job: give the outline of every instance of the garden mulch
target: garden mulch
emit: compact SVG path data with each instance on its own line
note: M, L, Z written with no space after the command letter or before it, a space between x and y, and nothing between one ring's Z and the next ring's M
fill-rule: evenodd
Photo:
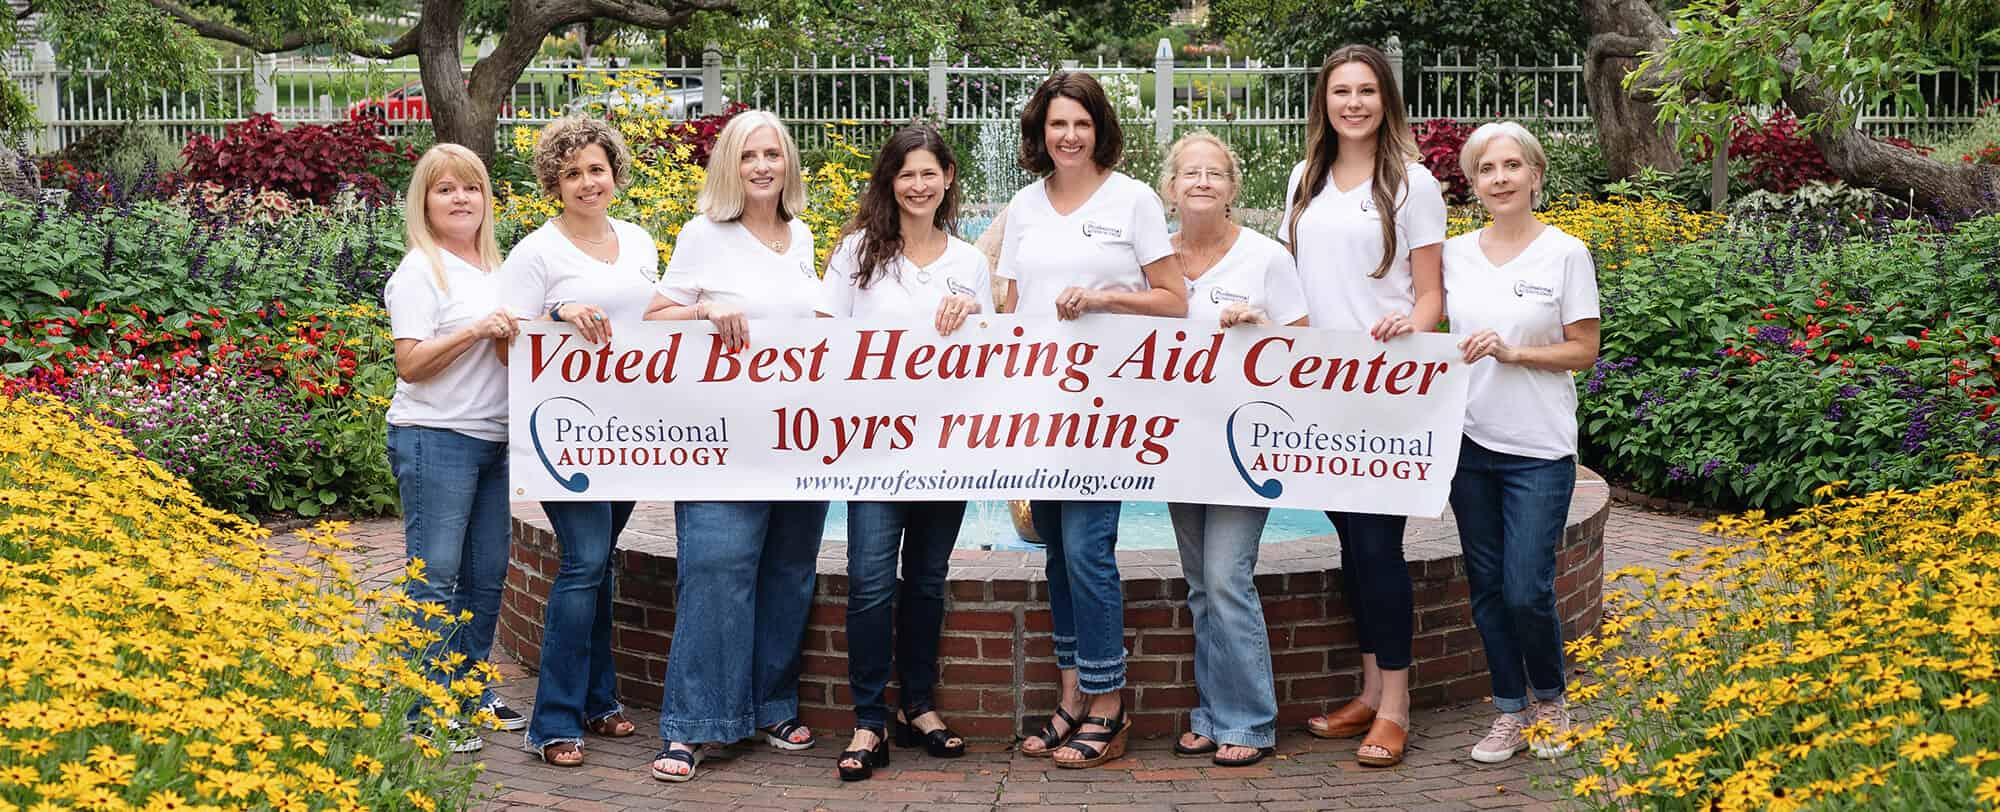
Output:
M676 785L655 782L645 768L658 746L656 712L634 709L639 735L624 740L589 739L589 762L576 770L549 767L521 748L518 733L488 733L485 750L473 756L487 765L480 781L486 811L554 809L576 812L671 809L874 810L1091 810L1472 810L1501 808L1552 809L1567 793L1568 778L1525 754L1503 765L1478 765L1465 752L1483 735L1492 711L1483 704L1416 710L1405 764L1385 771L1361 767L1352 757L1357 740L1319 741L1299 731L1282 732L1277 757L1252 768L1226 769L1172 755L1170 738L1136 740L1126 757L1091 770L1058 770L1047 760L1017 756L1001 744L974 744L965 758L941 761L911 750L894 750L894 765L869 781L844 785L835 776L835 763L849 731L822 730L818 747L803 753L777 753L764 746L739 745L732 757L704 761L697 781ZM1671 553L1712 543L1698 532L1701 518L1654 512L1615 501L1605 530L1605 571L1629 565L1672 566ZM402 565L403 546L400 520L357 521L346 536L360 546L351 556L364 587L390 588ZM531 708L535 678L496 650L496 663L507 679L500 691L523 713ZM280 551L297 552L296 540L287 534L273 540Z

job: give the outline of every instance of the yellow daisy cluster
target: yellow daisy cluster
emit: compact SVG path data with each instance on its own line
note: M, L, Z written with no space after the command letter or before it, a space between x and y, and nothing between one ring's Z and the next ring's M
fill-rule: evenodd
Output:
M1572 786L1573 794L1601 808L1723 809L1872 808L1957 810L2000 807L2000 638L2000 459L1965 457L1953 482L1917 492L1885 491L1830 501L1777 520L1757 512L1715 521L1708 530L1737 541L1681 555L1678 569L1625 568L1609 575L1626 586L1606 596L1607 617L1598 634L1571 642L1568 654L1596 678L1571 696L1597 722L1574 736L1586 775ZM1837 482L1815 495L1823 501L1839 490Z
M634 150L632 182L612 208L611 215L643 226L653 236L664 268L683 225L697 214L696 199L705 180L705 168L692 162L692 148L685 144L653 148L683 123L650 106L620 111L610 119ZM814 236L817 267L824 269L841 230L855 213L868 174L852 164L867 165L869 157L828 124L828 157L816 167L802 170L808 198L807 209L801 216ZM503 195L498 201L498 217L526 232L560 213L561 202L541 194L515 193ZM595 94L653 86L651 72L632 71L612 79L593 75L586 82L584 93ZM509 139L517 155L532 155L538 130L517 126Z
M1559 228L1589 245L1600 274L1628 267L1634 258L1670 246L1694 241L1710 235L1727 220L1723 215L1691 210L1677 203L1653 198L1614 198L1602 201L1570 194L1549 202L1537 215L1542 222ZM1453 236L1466 233L1485 225L1485 211L1476 205L1459 209L1448 218L1448 233Z
M407 619L426 610L397 594L362 591L340 553L342 524L330 522L300 533L310 544L295 561L266 544L268 531L206 506L184 483L138 454L121 435L44 396L0 399L0 712L0 810L288 810L410 808L416 796L425 808L464 808L477 768L451 765L436 746L407 737L400 718L420 696L441 707L456 706L453 695L426 680L409 655L435 638Z

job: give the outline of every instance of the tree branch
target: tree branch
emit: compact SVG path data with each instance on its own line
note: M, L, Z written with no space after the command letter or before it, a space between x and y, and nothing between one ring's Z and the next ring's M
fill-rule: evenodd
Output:
M15 20L18 22L26 19L36 13L37 9L37 4L36 0L29 0L19 11L15 13Z
M696 11L734 10L736 0L674 0L670 8L633 0L582 0L574 5L580 5L590 17L601 17L632 25L656 29L668 29L680 26Z
M149 5L173 18L205 38L231 43L262 53L277 53L329 42L324 38L302 32L288 32L273 39L203 16L172 0L145 0ZM356 55L380 59L388 59L417 54L418 50L418 31L413 27L387 46L355 47L333 43Z

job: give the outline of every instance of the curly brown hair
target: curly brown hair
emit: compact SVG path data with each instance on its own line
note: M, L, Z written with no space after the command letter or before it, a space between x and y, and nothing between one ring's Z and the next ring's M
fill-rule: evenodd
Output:
M629 184L632 156L620 132L603 120L579 115L570 115L552 121L539 132L533 155L533 168L542 192L553 197L559 197L559 177L562 166L584 147L594 144L603 148L611 168L615 185L622 188Z

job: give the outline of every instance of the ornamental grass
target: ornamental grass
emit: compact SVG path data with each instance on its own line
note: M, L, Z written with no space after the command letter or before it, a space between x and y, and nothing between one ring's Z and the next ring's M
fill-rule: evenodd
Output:
M325 523L299 533L307 543L301 556L285 557L267 543L269 531L208 506L183 482L137 452L128 439L45 395L0 398L0 812L23 810L456 809L467 805L478 767L450 763L438 746L406 736L403 716L417 701L448 708L481 690L473 679L442 688L427 681L410 655L436 639L409 619L442 610L409 602L402 594L363 590L343 558L342 523Z
M1626 586L1608 595L1601 634L1572 641L1568 653L1595 678L1571 692L1572 702L1595 719L1569 735L1584 772L1569 789L1594 808L1959 810L2000 807L2000 630L2000 458L1960 459L1958 480L1914 492L1889 490L1822 503L1777 520L1756 512L1715 521L1708 530L1740 541L1676 555L1687 564L1672 571L1626 568L1610 574ZM1837 483L1819 489L1822 500L1840 488Z

